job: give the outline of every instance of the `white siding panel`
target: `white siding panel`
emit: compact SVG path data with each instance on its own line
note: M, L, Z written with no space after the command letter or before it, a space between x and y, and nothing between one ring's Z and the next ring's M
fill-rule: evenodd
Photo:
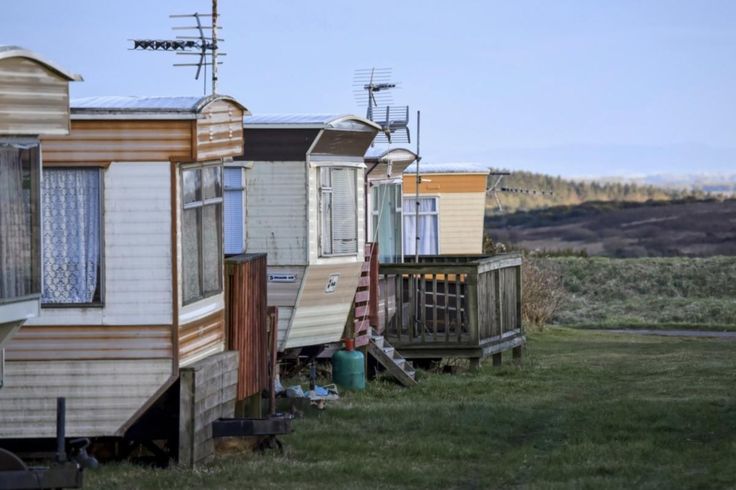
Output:
M252 168L246 171L246 231L247 243L246 250L250 253L268 253L268 265L306 265L307 259L306 168L305 162L255 162Z
M79 308L43 309L39 318L33 320L32 324L53 325L76 324L134 325L139 324L172 324L171 253L170 168L168 162L152 163L112 163L104 172L104 249L103 294L104 306L100 308Z
M278 307L278 340L277 345L279 346L278 350L283 352L286 339L286 335L288 331L293 315L294 309L293 307Z
M67 437L117 436L120 429L155 393L172 375L171 360L161 359L143 362L131 360L127 361L15 361L6 363L6 384L0 392L0 438L20 438L51 437L55 436L56 398L62 396L67 397Z

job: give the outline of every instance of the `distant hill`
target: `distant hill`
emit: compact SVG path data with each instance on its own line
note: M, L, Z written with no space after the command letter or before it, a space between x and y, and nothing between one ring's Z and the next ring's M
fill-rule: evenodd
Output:
M736 255L736 199L721 200L713 198L701 200L690 198L676 201L624 202L589 202L572 206L560 206L502 215L486 217L486 234L496 243L500 242L510 247L542 252L581 251L588 255L597 255L613 257L639 257Z
M674 189L688 191L696 191L727 196L736 196L736 174L700 173L698 174L661 174L626 177L617 177L600 179L605 182L624 182L635 183L641 185L650 185L665 189Z
M529 172L515 171L503 178L501 186L507 188L541 191L552 195L518 192L503 192L498 194L505 213L551 207L577 205L591 201L608 202L612 201L631 202L643 202L651 200L670 200L688 197L704 197L705 193L695 190L685 190L677 188L664 188L652 185L629 182L605 182L574 180ZM494 199L488 199L487 206L489 214L497 214L497 205ZM489 176L489 188L498 177Z

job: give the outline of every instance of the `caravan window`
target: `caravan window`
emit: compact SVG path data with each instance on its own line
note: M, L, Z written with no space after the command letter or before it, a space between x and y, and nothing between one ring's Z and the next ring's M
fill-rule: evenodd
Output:
M404 224L404 255L415 255L415 243L418 243L418 251L419 255L434 255L438 254L438 198L434 197L419 197L418 222L417 219L416 198L404 198L403 212ZM417 235L419 239L417 242Z
M240 167L228 167L224 169L224 253L227 255L240 254L245 251L244 229L245 231L244 220L245 188L243 181L243 169Z
M321 225L320 242L321 256L355 255L357 251L357 213L356 172L355 168L335 167L320 167L319 171L320 183L320 221Z
M183 303L187 304L222 291L222 269L223 265L222 236L222 212L223 198L222 169L221 165L207 165L209 166L189 167L182 170L182 203L183 207L182 226L182 263Z
M43 216L42 245L43 286L42 303L46 305L90 304L101 303L100 277L101 273L101 171L97 168L53 168L44 170L42 189L42 210Z
M17 144L0 141L0 244L0 303L40 294L40 278L39 181L40 166L38 144Z
M372 234L371 241L378 242L379 260L383 263L397 263L401 261L402 231L402 187L401 183L376 184L372 189Z

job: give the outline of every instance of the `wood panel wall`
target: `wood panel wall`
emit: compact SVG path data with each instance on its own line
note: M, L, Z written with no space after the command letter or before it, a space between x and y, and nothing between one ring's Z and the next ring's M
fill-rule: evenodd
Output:
M214 455L214 440L212 436L212 422L220 418L233 418L235 409L238 366L238 353L230 351L210 356L181 370L180 378L179 443L179 464L190 467L209 461Z
M35 61L25 58L15 57L0 60L0 135L29 135L50 134L62 135L69 133L69 100L68 81Z
M238 380L237 399L241 400L270 388L267 313L266 254L249 254L226 259L226 308L227 346L229 350L239 351Z

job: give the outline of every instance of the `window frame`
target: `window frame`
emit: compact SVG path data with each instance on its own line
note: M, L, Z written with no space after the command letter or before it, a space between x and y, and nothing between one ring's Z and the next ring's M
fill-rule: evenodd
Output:
M224 166L221 162L206 162L186 164L181 166L179 178L180 192L180 210L181 214L180 225L180 239L182 253L181 262L181 298L183 307L220 294L224 291L224 252ZM197 234L198 254L199 289L200 293L197 297L185 299L184 278L184 248L183 244L184 234L184 212L192 209L201 209L199 227ZM214 206L219 205L219 220L217 220L218 248L218 289L210 291L205 291L204 282L204 252L203 245L204 223L204 210L207 205ZM200 200L189 203L184 203L184 174L188 171L200 171ZM215 167L220 168L220 196L206 199L204 195L204 184L203 169Z
M418 199L430 199L434 200L434 211L420 211L418 216L436 216L436 225L437 229L436 238L436 245L437 255L441 254L440 245L440 209L439 196L433 195L420 195ZM403 206L406 201L410 201L415 207L417 198L415 195L408 196L404 195L402 198L402 252L404 256L416 254L416 242L414 245L415 251L410 253L406 251L405 246L407 237L404 236L404 231L406 228L405 219L409 216L416 216L416 212L412 210L411 214L407 213L403 214ZM415 237L410 238L415 241Z
M394 209L394 212L399 219L399 225L398 236L399 234L398 254L394 253L396 250L391 250L391 255L398 258L400 262L404 254L403 250L404 244L403 240L404 228L403 203L404 199L401 181L385 181L374 183L371 188L371 234L370 241L379 241L377 236L379 223L378 219L380 214L380 196L382 188L387 187L394 187L390 190L384 192L393 192L396 199L397 205ZM383 254L379 245L379 256Z
M320 258L345 257L350 257L358 254L358 243L359 239L358 226L358 215L359 211L357 202L358 200L357 170L354 166L334 165L325 165L317 167L318 198L318 215L319 237L318 249ZM355 250L350 252L335 253L334 250L334 200L332 170L349 171L352 175L352 180L354 187L354 203L355 207L354 222L354 232ZM331 235L329 239L331 252L324 252L325 237L324 220L323 222L324 198L325 194L331 195L330 208L330 229ZM322 174L323 170L329 172L329 186L325 187L322 183Z
M226 164L223 169L223 216L222 220L223 228L222 250L224 255L229 256L238 255L246 253L247 249L246 234L247 236L246 213L246 208L247 192L245 174L245 168L240 165L235 166ZM227 192L240 192L242 197L242 222L241 251L230 253L225 252L225 241L226 237L225 216L226 203L225 196ZM226 183L225 174L229 171L233 171L238 170L240 175L240 186L236 188L229 188Z
M18 296L6 297L0 296L0 305L7 305L29 301L38 300L39 304L43 289L42 244L42 216L41 203L42 158L40 141L36 138L30 137L0 137L0 144L12 147L17 146L28 146L28 148L15 148L21 151L30 151L32 156L35 150L35 157L30 165L31 193L30 197L31 219L31 230L30 241L32 249L30 259L31 280L32 284L31 288L37 291Z
M53 166L52 170L83 170L95 169L98 171L99 207L99 221L98 225L99 233L99 261L97 275L97 286L95 292L95 298L92 302L76 303L55 303L43 302L42 297L40 302L42 309L88 308L104 308L105 304L105 289L104 285L105 281L105 230L104 226L105 222L105 205L104 168L74 165L67 166ZM41 262L40 266L42 279L41 289L43 290L44 282L43 265ZM40 225L41 234L43 234L43 213L41 210ZM41 236L41 245L43 239Z

